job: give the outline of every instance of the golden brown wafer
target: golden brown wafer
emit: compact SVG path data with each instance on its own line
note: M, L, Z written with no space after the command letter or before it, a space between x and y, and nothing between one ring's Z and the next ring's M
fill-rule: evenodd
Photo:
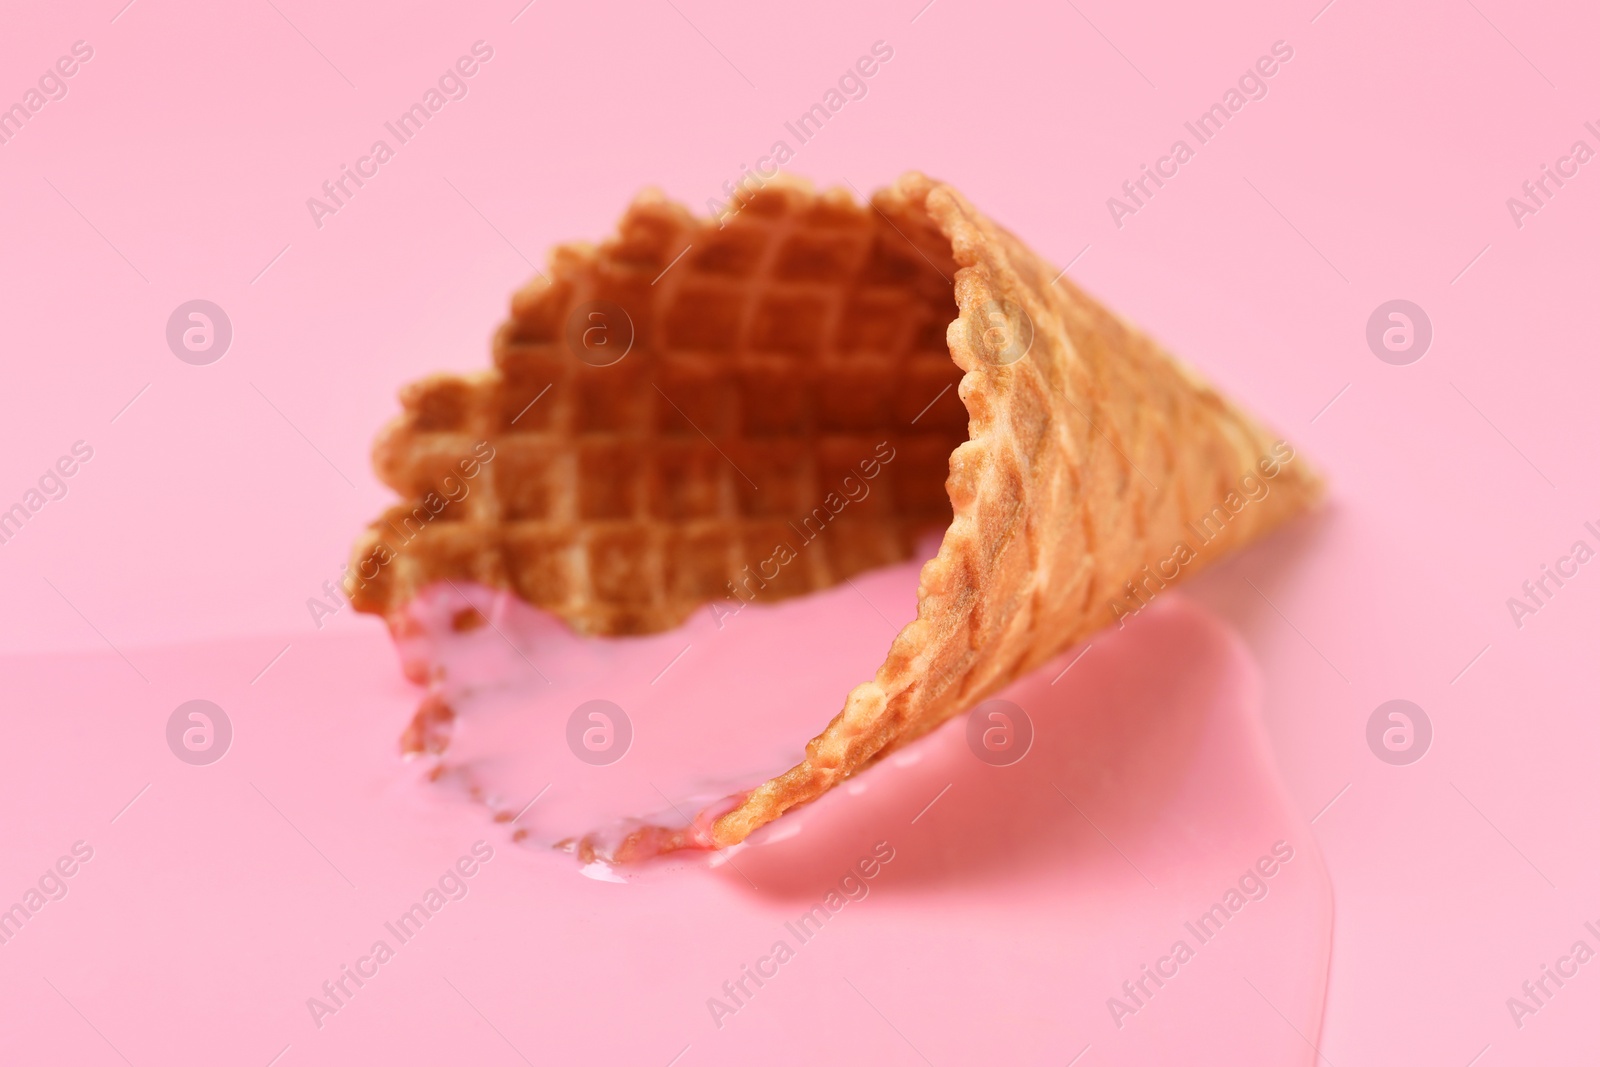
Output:
M947 186L912 172L861 207L848 194L781 179L753 193L722 227L648 192L633 204L610 242L557 248L548 273L518 293L494 343L494 369L472 376L435 375L402 391L403 412L374 446L377 472L403 498L358 540L347 585L356 608L396 620L424 585L449 578L508 589L587 634L634 634L671 628L708 601L798 596L908 556L920 530L945 528L940 552L922 567L917 619L900 631L875 679L857 686L796 767L758 787L713 826L716 845L726 846L948 719L1207 564L1308 507L1321 489L1308 465L1138 331L1111 314Z

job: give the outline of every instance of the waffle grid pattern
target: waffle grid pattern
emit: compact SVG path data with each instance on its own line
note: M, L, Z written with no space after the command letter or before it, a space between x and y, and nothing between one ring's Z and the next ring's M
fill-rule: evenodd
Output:
M380 476L405 500L380 518L357 547L353 599L358 609L394 615L429 581L470 580L508 589L586 633L627 634L671 628L707 601L737 594L766 601L826 588L853 574L908 557L919 533L948 525L952 513L944 487L950 453L965 439L966 415L953 388L961 380L944 340L955 310L948 245L874 210L784 185L757 195L721 230L654 196L641 197L626 214L617 238L598 248L565 245L552 256L551 274L516 294L512 317L496 334L493 370L473 376L434 375L402 391L403 414L381 435L374 454ZM425 502L442 500L481 441L494 451L462 496L432 515ZM591 366L580 354L605 356L632 340L626 357L608 366ZM394 557L380 567L371 562L381 543Z
M494 370L474 378L434 377L403 392L404 413L380 438L374 458L384 479L410 501L385 519L405 515L477 440L492 441L497 453L481 488L427 527L354 601L394 620L426 581L460 577L510 589L590 633L627 633L672 626L766 554L768 538L790 536L788 519L817 505L882 440L895 451L866 498L843 509L762 596L804 592L907 555L915 528L943 526L941 548L921 569L917 618L898 633L874 679L856 686L796 766L756 788L712 824L711 843L728 846L961 712L1112 620L1109 601L1192 534L1190 523L1223 499L1276 445L1272 436L1139 332L1097 304L951 188L913 172L860 208L841 193L817 197L798 184L765 189L723 230L653 196L635 203L611 243L557 249L550 276L520 292L496 341ZM1272 492L1200 546L1174 583L1311 506L1321 482L1303 461L1278 476ZM588 367L562 346L569 316L599 299L628 309L639 351L607 369ZM1016 360L990 335L997 308L1005 324L1031 324L1032 349ZM359 561L393 524L380 519L356 550Z
M1273 437L1140 333L1084 294L1015 237L981 214L954 189L913 173L874 197L875 208L897 218L918 219L941 236L960 268L954 277L959 316L945 332L951 357L965 373L959 394L969 414L969 436L952 454L946 486L954 513L936 556L921 568L917 619L899 632L875 677L851 690L842 709L806 747L804 760L758 787L712 825L715 845L730 846L797 805L808 803L886 754L934 729L1113 620L1108 601L1191 534L1188 523L1224 497L1275 446ZM1277 477L1272 494L1237 517L1171 580L1187 578L1213 559L1262 535L1315 502L1321 484L1303 460ZM997 309L1005 322L1031 322L1033 343L1025 358L1005 359L1010 331L990 340Z

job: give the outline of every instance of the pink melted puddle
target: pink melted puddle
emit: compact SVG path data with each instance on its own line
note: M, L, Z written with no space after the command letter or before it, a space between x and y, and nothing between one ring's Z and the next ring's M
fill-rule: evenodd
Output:
M617 639L579 638L558 619L500 591L464 582L436 583L411 603L399 647L409 676L429 679L428 694L402 744L421 760L427 781L487 805L500 821L513 823L516 840L577 853L592 876L615 878L609 863L625 841L633 859L680 847L708 849L710 824L758 784L800 762L805 744L841 707L850 688L873 677L897 631L915 617L918 565L906 564L865 574L825 592L772 605L734 603L701 610L669 634Z
M598 880L647 883L694 869L791 910L864 911L878 879L930 923L973 910L1004 917L1005 936L963 945L951 961L918 947L918 934L896 945L897 967L973 966L1026 990L1017 1001L1037 1004L1032 1026L1051 1016L1051 989L1081 1008L1079 1026L1121 1049L1101 1062L1154 1062L1203 1036L1238 1063L1314 1063L1332 941L1331 892L1316 844L1283 793L1257 718L1257 676L1241 646L1225 627L1179 597L1169 597L1124 632L1105 632L998 695L1022 707L1036 727L1033 746L1015 766L994 767L975 757L960 719L727 850L613 866L605 858L631 832L695 834L760 781L792 766L853 685L871 677L899 626L915 616L917 566L909 564L873 572L821 594L777 604L702 611L674 633L622 640L579 639L552 617L486 588L458 584L435 587L417 606L404 658L434 676L434 692L456 711L447 749L424 774L436 786L486 804L516 841L579 853L583 873ZM814 931L801 919L730 968L732 986L708 991L705 1009L719 1034L757 1001L760 976L781 969ZM600 766L581 758L583 728L598 725L597 743L629 734L622 757ZM463 634L451 622L469 604L490 621ZM614 705L603 722L573 712ZM958 1027L945 1033L950 1044L974 1046Z
M402 683L377 630L300 640L263 676L282 639L131 652L148 684L115 654L18 660L7 667L16 704L34 711L10 721L20 759L0 787L11 810L28 812L11 894L79 837L96 856L5 950L0 995L19 1008L10 1041L21 1063L115 1059L39 976L47 978L134 1063L266 1062L292 1043L282 1063L472 1063L899 1064L1031 1063L1312 1065L1321 1024L1333 914L1328 880L1312 835L1281 789L1258 718L1258 678L1242 646L1224 626L1176 594L1004 691L1035 723L1033 747L1012 767L980 762L957 720L732 849L587 870L549 844L636 818L664 820L787 766L856 682L870 676L915 597L913 568L869 574L822 596L744 611L719 630L707 614L672 634L622 641L579 641L552 620L509 608L490 626L451 640L447 667L469 652L500 670L447 678L461 709L442 777L431 783L393 747L422 690ZM235 725L227 757L199 768L173 758L163 733L175 706L198 696L218 702ZM635 734L625 757L605 767L584 763L567 747L565 721L577 705L598 698L626 708ZM314 1019L306 1003L381 940L396 953L333 1015ZM464 855L494 854L403 944L390 931ZM186 1004L185 1025L171 1025L170 1003Z

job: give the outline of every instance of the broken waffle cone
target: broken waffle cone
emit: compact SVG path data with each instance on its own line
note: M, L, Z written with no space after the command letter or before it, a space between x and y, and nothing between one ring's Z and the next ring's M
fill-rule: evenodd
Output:
M909 556L921 531L944 528L939 552L922 567L917 617L896 636L876 677L855 687L795 767L755 788L701 832L678 832L670 843L728 846L966 709L1225 553L1257 538L1315 502L1321 483L1301 458L1135 329L1100 306L949 186L912 172L863 207L847 194L780 179L747 196L720 226L648 192L631 206L610 242L557 248L548 272L515 295L487 373L428 377L401 392L404 411L377 440L375 468L402 499L359 539L346 583L354 605L402 627L408 602L433 581L472 581L507 590L588 634L634 634L672 628L708 601L799 596Z

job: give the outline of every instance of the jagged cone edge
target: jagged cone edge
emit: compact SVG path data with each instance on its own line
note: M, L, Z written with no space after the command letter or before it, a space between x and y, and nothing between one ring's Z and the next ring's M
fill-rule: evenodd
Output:
M952 359L965 372L958 393L969 414L969 439L952 454L947 488L955 514L938 553L921 570L917 618L898 634L875 678L852 689L841 712L808 744L803 762L758 787L712 826L718 848L737 843L790 808L814 799L879 757L933 729L1117 617L1110 605L1148 566L1171 560L1176 546L1198 540L1187 525L1221 503L1263 459L1280 468L1269 493L1252 512L1244 508L1183 563L1169 585L1305 509L1320 496L1321 481L1305 462L1283 465L1279 443L1147 338L1099 306L951 188L913 172L873 199L882 211L923 209L953 246L958 317L946 331ZM981 340L996 307L1024 311L1034 326L1032 349L1010 365L987 361ZM1142 525L1145 536L1114 538Z
M1308 464L1136 329L1109 312L977 210L954 188L912 171L871 200L884 219L925 217L949 242L955 263L954 294L959 314L946 330L947 348L963 375L957 392L968 413L968 440L953 451L946 488L954 513L938 553L921 568L917 618L898 634L874 679L856 686L798 765L749 792L709 828L673 833L667 846L735 844L794 806L809 802L887 753L923 735L1097 630L1137 611L1144 601L1311 506L1320 495L1321 481ZM984 333L1002 319L1007 337L1031 325L1032 347L1016 362L997 361ZM379 437L374 460L383 471L386 452L404 444L398 420ZM359 610L394 613L397 607L351 586L352 601ZM782 177L762 188L811 199L810 183ZM587 263L584 244L556 249L551 262ZM379 540L370 530L354 547L359 562ZM473 388L488 387L494 371L458 379ZM1243 495L1246 477L1270 488L1263 496Z

